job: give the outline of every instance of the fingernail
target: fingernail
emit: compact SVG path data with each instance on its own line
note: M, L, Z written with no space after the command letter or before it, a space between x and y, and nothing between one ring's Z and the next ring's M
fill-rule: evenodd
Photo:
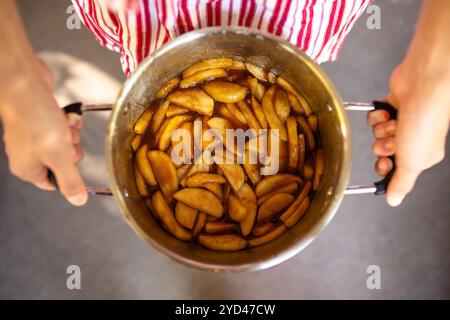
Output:
M68 201L73 205L76 206L80 206L84 205L87 201L87 198L85 194L79 194L74 196L68 197Z
M390 206L395 207L399 206L402 202L404 198L403 196L393 195L395 196L388 196L387 201Z
M78 128L81 124L82 119L80 118L82 117L77 114L69 114L67 117L67 122L70 127L73 127Z
M72 117L68 119L68 125L71 127L75 127L80 124L79 123L80 121L78 119L74 118L73 119Z

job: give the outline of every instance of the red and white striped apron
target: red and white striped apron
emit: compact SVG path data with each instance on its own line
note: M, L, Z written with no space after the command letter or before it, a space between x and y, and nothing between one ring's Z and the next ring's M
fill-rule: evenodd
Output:
M120 53L122 68L128 77L144 58L165 43L183 33L210 26L243 26L261 30L279 36L297 46L318 63L336 59L343 42L356 20L364 11L372 0L126 0L135 4L126 10L114 11L104 3L109 0L72 0L74 5L84 24L95 36L99 43L109 49Z

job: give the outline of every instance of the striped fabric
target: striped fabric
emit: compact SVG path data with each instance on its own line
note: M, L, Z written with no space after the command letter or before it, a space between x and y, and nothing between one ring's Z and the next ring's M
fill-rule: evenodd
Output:
M125 10L116 11L106 4L109 0L71 0L86 27L93 33L100 44L109 49L120 53L122 68L128 77L144 58L165 43L183 33L210 26L243 26L261 30L279 36L300 48L318 63L336 59L345 38L357 19L364 11L372 0L127 0L131 5Z

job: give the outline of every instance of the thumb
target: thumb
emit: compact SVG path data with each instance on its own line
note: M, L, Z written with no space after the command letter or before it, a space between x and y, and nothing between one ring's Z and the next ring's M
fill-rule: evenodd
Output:
M412 190L417 179L420 173L420 171L411 170L407 169L403 166L398 166L388 186L387 195L387 201L390 206L395 207L401 204L406 195Z
M75 163L69 160L70 161L62 161L53 165L49 167L53 172L56 178L60 191L64 196L72 205L79 206L84 205L87 201L88 197L84 181L83 180Z

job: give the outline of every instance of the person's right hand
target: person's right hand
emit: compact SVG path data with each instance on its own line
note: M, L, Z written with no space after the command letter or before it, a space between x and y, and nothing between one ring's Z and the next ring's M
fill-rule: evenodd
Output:
M4 130L3 137L5 144L10 170L13 174L25 181L29 182L42 189L54 191L55 187L51 184L47 177L48 170L52 170L55 175L60 190L70 203L77 206L85 204L87 200L87 192L82 178L76 165L82 156L82 150L79 145L79 131L82 126L82 121L80 116L73 114L66 116L60 108L52 95L52 85L51 76L47 69L37 62L33 70L26 78L15 79L2 93L0 100L0 113Z
M385 176L392 169L393 163L388 157L396 154L396 169L387 191L387 201L392 206L398 206L412 189L418 176L425 170L444 160L446 137L449 129L450 113L450 74L444 71L450 69L444 60L436 66L432 65L427 61L422 61L408 58L396 69L391 78L390 93L387 100L398 109L398 120L391 120L388 113L383 110L370 112L368 116L368 123L372 126L376 140L373 146L373 152L378 158L375 167L378 174Z

